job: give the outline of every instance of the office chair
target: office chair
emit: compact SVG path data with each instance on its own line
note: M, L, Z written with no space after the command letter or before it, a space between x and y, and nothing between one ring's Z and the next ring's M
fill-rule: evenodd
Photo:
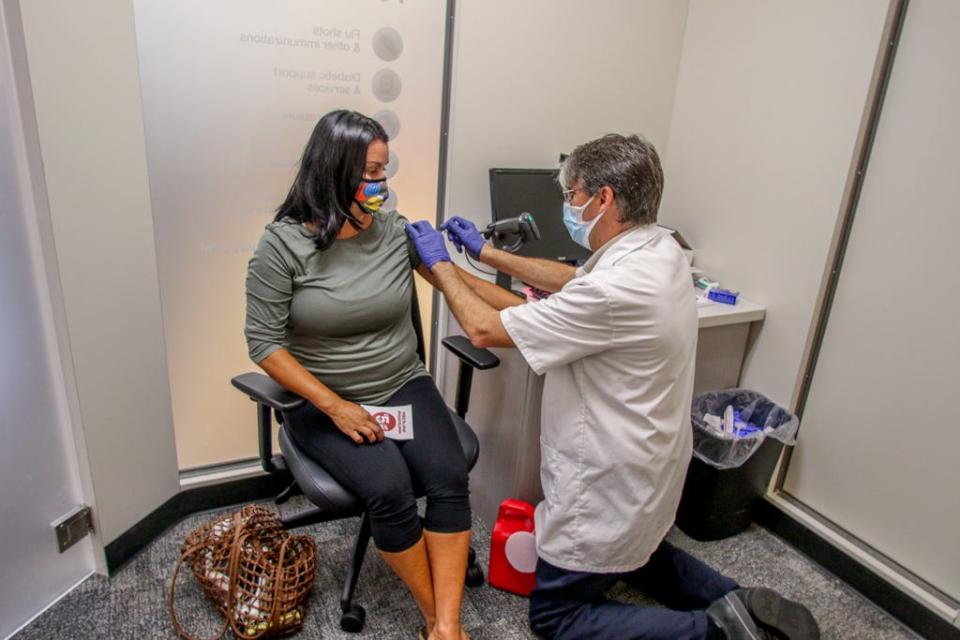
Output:
M355 516L361 516L361 526L354 545L340 599L341 612L340 627L347 632L361 632L365 622L365 609L351 601L371 534L368 517L360 501L333 479L323 467L300 450L287 432L284 423L284 415L300 406L307 400L286 390L266 375L258 373L246 373L232 378L231 383L257 403L258 419L259 456L263 469L268 473L291 478L292 482L274 501L280 505L297 493L302 493L316 506L305 511L282 517L286 529ZM464 419L468 409L473 369L484 370L499 366L499 359L488 350L474 348L464 336L451 336L442 340L443 346L460 359L455 404L455 408L449 411L467 461L468 469L472 469L479 455L479 443L476 435ZM425 361L422 325L416 293L414 289L411 316L417 339L417 348L421 361ZM483 584L484 576L471 547L465 582L470 588ZM280 425L278 436L281 454L274 455L272 449L272 418L275 414Z

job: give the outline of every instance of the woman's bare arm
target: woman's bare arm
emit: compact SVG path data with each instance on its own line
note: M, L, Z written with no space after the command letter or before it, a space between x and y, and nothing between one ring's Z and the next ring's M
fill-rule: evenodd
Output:
M372 443L384 439L381 428L368 412L355 403L343 399L321 382L301 365L286 349L281 348L275 351L257 364L274 380L286 389L301 396L331 418L340 430L358 444L362 444L365 439Z

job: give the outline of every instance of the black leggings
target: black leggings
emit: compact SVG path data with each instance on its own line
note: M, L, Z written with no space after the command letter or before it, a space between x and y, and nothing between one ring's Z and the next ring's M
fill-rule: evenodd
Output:
M377 547L385 552L398 552L410 548L421 538L423 527L432 532L445 533L468 531L471 526L467 466L464 454L446 406L431 377L421 376L406 382L383 406L413 405L414 439L405 441L384 440L378 443L357 444L339 430L329 417L309 403L286 415L286 424L290 434L301 449L320 464L345 488L363 501L370 520L372 536ZM422 525L417 512L416 497L419 493L427 498L426 512Z

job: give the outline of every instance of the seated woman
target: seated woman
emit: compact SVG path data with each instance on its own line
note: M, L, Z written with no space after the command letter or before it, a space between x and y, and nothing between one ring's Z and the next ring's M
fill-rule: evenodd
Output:
M245 332L251 358L275 381L309 401L288 416L286 427L297 445L367 506L373 541L385 560L406 584L422 611L429 638L466 638L460 626L460 609L469 545L471 521L466 461L445 403L417 354L410 309L414 268L420 267L416 251L410 246L401 215L381 210L388 194L385 173L388 157L388 136L377 121L356 112L338 110L325 115L317 124L305 148L297 175L273 222L266 227L248 267L246 284L247 306ZM378 424L360 405L413 405L413 440L386 440ZM425 489L427 505L422 524L417 512L414 486Z

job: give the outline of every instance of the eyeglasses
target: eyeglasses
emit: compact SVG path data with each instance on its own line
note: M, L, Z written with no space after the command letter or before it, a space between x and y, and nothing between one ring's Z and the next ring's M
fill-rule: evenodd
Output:
M575 188L569 189L562 190L563 201L567 203L571 203L574 196L578 191L582 191L582 188Z

